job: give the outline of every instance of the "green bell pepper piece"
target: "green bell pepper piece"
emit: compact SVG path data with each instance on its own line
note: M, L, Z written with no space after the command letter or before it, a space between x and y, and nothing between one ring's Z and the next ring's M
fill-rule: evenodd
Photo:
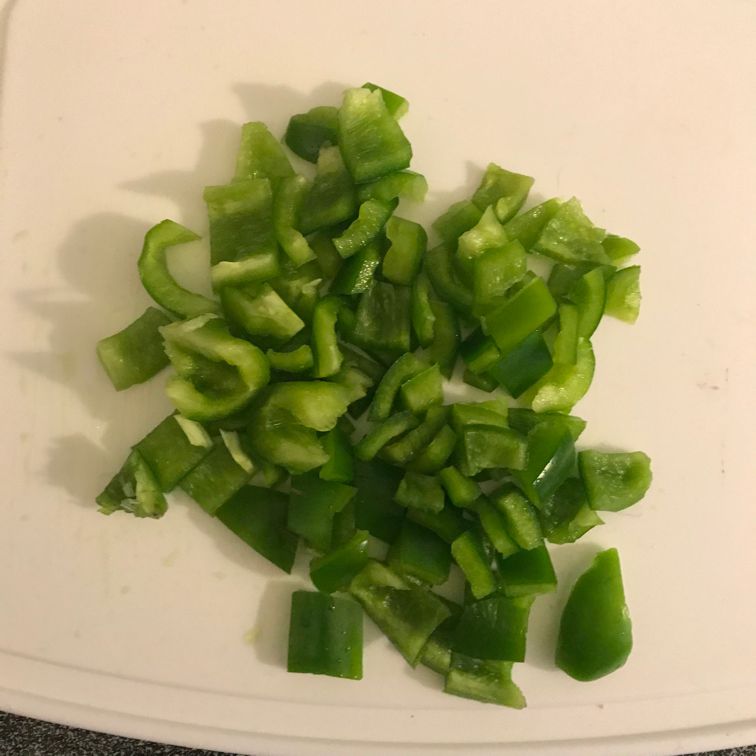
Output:
M394 171L405 169L409 166L412 155L412 149L400 126L388 110L381 91L361 88L346 89L338 117L338 142L348 169L356 184L374 180Z
M431 442L446 423L448 415L448 407L432 406L427 412L425 418L419 426L409 431L400 439L384 448L382 455L387 461L397 465L407 465L423 452L426 446Z
M457 507L466 509L471 508L473 504L480 496L480 490L477 483L462 475L458 469L453 466L449 466L440 471L439 475L443 486L450 501Z
M286 529L287 509L288 502L286 494L266 488L247 485L241 488L224 504L216 512L216 517L236 535L262 556L287 573L290 573L294 563L299 539Z
M206 187L203 196L207 205L210 229L211 264L215 266L223 262L240 263L251 257L277 251L273 225L273 194L270 180L266 178L252 178L227 185ZM228 275L223 282L239 279L235 276Z
M441 599L423 587L409 583L386 566L370 560L367 565L353 580L350 586L350 592L362 605L364 610L413 667L418 663L423 649L429 638L442 622L450 616L450 612Z
M149 306L142 315L122 330L97 342L97 356L115 389L120 391L150 379L170 363L164 351L160 328L170 323L171 319L164 312Z
M342 365L341 369L329 379L342 386L347 391L347 401L351 408L355 403L365 399L369 401L370 397L369 395L373 385L373 379L358 368L351 365Z
M108 515L118 511L127 512L137 517L161 518L167 510L167 503L160 486L148 464L137 450L132 450L120 470L96 498L99 512Z
M549 542L556 544L573 543L594 527L604 523L598 515L588 504L585 489L581 481L576 478L568 478L551 497L544 502L541 513L541 522L544 535Z
M330 457L320 470L320 477L324 480L342 483L350 483L354 475L354 468L351 443L348 435L338 424L322 438L323 447Z
M583 450L578 455L579 470L587 493L589 503L592 509L604 511L620 511L640 501L645 495L652 481L652 476L649 457L644 452L614 453L605 453L594 450Z
M569 675L578 681L591 681L609 674L624 665L632 649L632 625L626 602L618 553L616 549L609 549L598 554L590 566L578 579L573 587L562 614L556 650L556 664Z
M310 183L305 177L298 175L293 175L281 179L275 188L273 204L273 221L276 239L286 255L294 266L298 267L316 258L315 252L311 248L304 236L297 228L302 207L310 187Z
M485 251L473 260L471 269L472 273L472 283L475 313L482 315L502 298L512 286L523 279L527 271L527 262L525 249L519 241L513 241Z
M431 301L431 307L434 317L434 327L433 340L428 349L428 356L431 361L439 365L442 375L448 379L452 375L457 359L460 343L460 330L459 323L453 308L445 302Z
M532 502L538 506L554 492L575 470L576 455L573 438L562 422L558 420L552 421L545 421L537 424L528 434L527 449L527 465L513 474L514 480Z
M275 351L269 348L266 353L271 369L283 372L292 373L305 373L311 371L314 364L314 360L311 346L304 344L295 349L288 351Z
M606 285L604 271L599 267L591 270L580 277L572 286L568 295L570 299L578 307L578 336L587 338L591 337L598 325L604 312L606 301Z
M421 347L427 347L431 345L434 339L435 329L435 316L432 305L431 297L432 288L426 275L422 273L415 278L412 286L411 303L411 320L414 333Z
M461 345L460 353L468 369L475 374L481 375L496 364L501 358L501 353L492 338L483 334L482 330L478 328L469 335Z
M358 458L364 461L371 461L384 446L407 431L417 427L420 423L419 419L409 411L397 413L382 421L365 435L355 447L355 453Z
M438 674L446 676L450 670L452 653L451 648L453 630L456 624L457 618L453 615L443 622L431 636L423 649L420 660L422 664Z
M458 433L462 433L467 426L489 426L497 428L507 428L509 408L504 400L496 399L473 403L455 403L451 408L451 421L453 426Z
M470 524L457 509L447 503L442 510L435 512L412 508L407 511L407 519L416 524L433 532L445 542L450 544L466 531Z
M414 578L430 585L440 585L448 580L451 563L451 555L448 543L429 530L405 519L397 538L387 553L387 565L400 574L410 578Z
M635 323L639 315L641 299L640 282L640 266L632 266L616 271L607 283L605 313L628 323Z
M400 400L404 408L416 414L423 414L430 406L443 404L442 376L438 365L432 365L416 375L403 382L399 390Z
M570 290L579 278L596 267L595 264L584 262L569 264L558 263L554 264L549 274L548 281L548 286L550 290L555 298L567 298ZM607 269L611 266L600 266Z
M602 241L602 245L607 256L614 262L623 260L636 254L640 249L639 245L627 238L611 234L607 234Z
M549 372L553 364L552 355L540 331L534 331L518 345L504 355L487 371L486 375L492 378L514 398L518 398L529 388Z
M481 496L470 507L479 517L481 527L496 551L502 556L507 557L519 551L519 547L508 533L506 518L489 500Z
M180 482L180 488L204 509L208 514L213 515L240 489L251 479L254 470L239 464L223 441L218 439L210 451Z
M310 564L310 576L313 583L318 590L328 593L346 589L351 581L368 563L368 545L369 533L364 530L358 530L345 542L337 546L326 554L314 558Z
M510 662L524 661L525 655L528 620L533 601L532 597L511 598L497 594L471 603L465 606L454 633L452 651L476 658Z
M407 199L414 202L422 202L427 194L428 186L426 178L421 174L411 171L398 171L386 175L372 182L361 184L357 189L357 196L360 203L372 198L387 202L396 199Z
M354 185L337 146L324 146L320 151L317 161L317 171L312 185L303 203L300 214L299 229L305 235L317 230L334 226L351 220L357 212L357 206Z
M243 125L241 131L241 143L237 156L234 180L239 181L258 178L266 178L273 182L294 176L294 171L279 142L271 133L265 124L261 122L250 122Z
M488 393L492 392L498 388L497 382L492 378L486 375L479 375L468 369L465 369L462 376L462 381L467 384L475 388Z
M308 162L315 163L322 147L337 144L338 117L338 108L331 106L319 106L311 109L305 113L293 115L289 121L284 138L285 143L294 153Z
M309 245L317 259L317 264L323 276L327 279L334 279L343 265L344 261L335 248L331 237L327 231L319 231L310 235L307 239Z
M473 283L473 267L475 260L489 250L503 247L508 242L508 238L492 207L486 208L477 224L459 237L455 261L463 279L467 282Z
M519 688L511 679L512 662L476 659L457 653L452 653L450 661L450 666L445 681L444 692L454 695L486 703L493 703L520 710L526 706L525 698Z
M510 488L506 488L492 495L491 499L495 508L503 516L507 532L516 545L526 551L539 547L543 542L543 536L537 512L533 506L518 492Z
M387 370L378 384L370 411L370 420L384 420L389 417L397 395L402 384L406 381L420 374L429 366L413 354L407 353L397 359Z
M459 280L453 268L453 258L451 248L445 243L429 249L425 256L424 269L430 281L439 297L462 313L469 314L473 304L473 295L471 290Z
M595 368L595 358L591 343L587 338L578 338L576 363L572 365L557 364L521 398L537 412L570 412L576 403L584 396L591 384Z
M473 203L482 211L492 205L499 220L503 224L516 214L525 201L534 182L532 177L508 171L493 163L489 163L479 186L472 198Z
M426 447L409 463L408 468L413 471L428 474L434 474L440 471L444 466L455 450L457 441L457 435L450 426L444 425Z
M469 426L464 428L459 437L459 467L464 474L471 477L486 469L506 468L510 470L519 470L525 467L527 460L527 442L519 433L510 429L481 426Z
M497 590L497 582L491 566L491 557L487 552L486 547L480 534L473 530L468 530L452 542L451 547L452 556L464 574L468 582L472 593L476 599L481 599Z
M487 313L482 319L483 331L492 337L500 351L505 354L517 346L529 335L549 320L556 314L557 306L544 280L536 276L529 281L520 289L505 299L502 304Z
M204 441L207 435L199 425L200 437L195 439L196 443L189 438L181 423L193 423L178 415L169 415L133 447L151 469L160 488L164 492L171 491L187 473L197 466L208 453L212 443Z
M556 591L557 579L546 545L542 544L534 549L520 551L506 558L496 557L498 574L500 578L504 595L511 598L534 595Z
M348 258L378 238L391 215L396 207L396 201L386 202L375 199L369 199L361 204L358 212L358 216L341 235L333 239L334 247L343 258Z
M509 425L515 430L526 435L537 425L544 422L561 424L571 436L573 441L577 441L586 426L586 421L576 416L553 413L537 413L530 409L513 407L509 409L508 418Z
M327 296L317 302L313 313L312 330L312 347L314 359L313 375L318 378L323 378L335 375L341 367L343 358L339 348L336 327L339 312L342 306L341 300L334 296Z
M283 468L293 475L303 474L311 470L323 466L328 460L328 454L314 431L295 422L282 419L281 414L275 411L267 410L259 413L249 431L250 441L255 452L270 463Z
M230 285L237 286L259 282L271 281L281 274L281 269L277 252L273 249L255 254L238 261L222 261L214 265L211 270L211 277L213 289L221 292L224 286Z
M351 338L355 344L368 350L385 350L389 352L407 352L410 348L410 293L408 288L395 286L381 281L374 281L369 289L361 295L357 309L355 327Z
M375 460L368 463L356 459L353 484L357 489L354 501L356 527L367 531L373 536L389 544L395 540L405 516L405 509L392 500L402 476L402 471Z
M310 474L292 479L292 489L289 502L287 521L287 529L300 536L313 548L323 553L330 551L333 528L333 519L353 498L357 490L350 485L320 479L317 475Z
M335 426L339 418L346 413L348 402L348 393L344 387L334 382L318 380L314 381L302 381L280 382L269 388L262 409L282 412L304 426L320 432L329 431Z
M270 285L284 301L299 317L308 322L312 319L313 312L319 297L319 290L323 280L320 268L316 261L312 261L297 268L285 268L277 278L270 281Z
M230 320L243 328L246 333L255 338L269 339L278 344L284 344L305 327L305 323L297 314L268 283L241 288L226 286L221 291L221 300L225 312Z
M393 215L387 222L385 229L390 245L382 264L382 274L389 281L396 284L411 286L418 273L427 247L427 234L420 224Z
M437 478L423 474L407 471L401 481L394 496L394 501L405 507L418 509L431 512L440 512L444 507L445 500L443 490Z
M558 312L559 328L553 342L552 353L554 363L570 365L574 365L577 360L578 329L579 315L577 305L564 303L559 305Z
M361 606L348 598L331 596L324 593L299 590L292 594L288 649L287 672L318 674L356 680L362 679L363 622Z
M372 92L376 91L380 92L387 110L396 120L400 120L409 110L409 103L404 97L373 83L368 82L362 85L362 88Z
M218 312L220 308L218 303L202 295L188 291L177 283L168 270L166 254L167 248L198 240L200 236L171 220L164 220L149 230L145 236L144 243L138 262L140 278L145 289L156 302L170 312L181 317L192 317L209 312Z
M463 200L453 204L438 218L431 225L445 243L451 250L456 250L459 237L472 228L480 221L483 210L469 200Z
M334 279L330 288L330 293L349 296L363 293L369 289L375 277L375 273L381 263L382 257L382 244L376 239L358 251L344 262Z
M504 227L507 237L511 240L518 240L526 250L531 250L546 224L552 219L559 209L562 203L557 199L551 199L523 213L515 216L505 223Z
M160 330L164 340L166 350L178 374L171 378L167 386L167 394L182 415L194 420L202 421L216 419L239 411L269 380L269 366L262 351L247 341L233 337L222 318L207 314L193 319L164 326Z
M562 204L543 228L532 248L536 252L562 263L573 264L585 261L602 264L611 262L601 243L605 236L605 231L595 226L585 215L577 198L573 198Z

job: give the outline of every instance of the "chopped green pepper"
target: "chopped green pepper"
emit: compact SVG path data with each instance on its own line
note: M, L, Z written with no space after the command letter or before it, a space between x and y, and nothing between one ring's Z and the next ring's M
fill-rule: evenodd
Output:
M636 503L642 499L650 486L652 478L649 456L642 452L618 453L604 453L594 450L583 450L578 455L580 474L586 489L589 504L593 510L619 511Z
M385 202L375 199L368 199L360 205L358 216L344 232L333 240L334 245L339 254L344 258L350 257L376 239L391 216L396 206L396 201Z
M214 515L240 489L248 482L252 475L254 469L245 469L233 456L225 443L217 441L210 452L181 480L180 487L209 514Z
M359 184L374 180L394 171L405 169L409 166L412 155L412 149L401 128L393 116L388 111L381 92L362 88L346 90L338 116L338 141L346 164L355 182Z
M451 305L457 310L464 313L469 313L473 303L473 295L470 289L458 279L452 265L453 259L451 249L445 244L441 244L428 250L425 257L424 269L439 297Z
M310 474L293 479L288 511L287 524L288 529L303 538L313 548L324 553L330 550L333 528L333 517L351 501L357 491L354 487L340 483L323 480L316 475Z
M489 206L493 206L500 222L504 223L516 214L525 201L534 182L532 177L508 171L493 163L489 163L479 186L472 198L473 203L483 211Z
M434 329L433 340L429 346L428 355L430 360L439 365L442 374L447 378L451 377L456 363L460 342L460 327L453 308L445 302L431 301L430 305L434 316Z
M287 495L267 488L246 485L242 487L224 504L216 512L216 518L257 552L284 571L290 573L294 563L299 538L286 529L287 509Z
M553 362L551 353L540 331L534 331L515 347L505 354L493 365L487 370L486 375L494 379L499 385L504 387L512 397L517 398L544 376L551 369Z
M491 558L487 551L481 535L473 530L468 530L452 542L451 547L452 556L464 574L468 582L472 593L476 599L481 599L497 590L497 582L491 567Z
M452 653L449 670L446 676L444 692L454 695L486 703L494 703L522 710L526 705L525 699L519 688L511 679L512 663L504 661L480 660L457 653Z
M453 505L462 508L470 508L480 495L480 490L477 484L473 481L461 474L457 468L453 466L449 466L440 471L440 478L449 499Z
M537 513L531 504L518 492L508 487L492 496L492 501L496 509L503 515L507 532L516 544L524 550L530 550L542 545L543 537Z
M412 353L406 353L396 360L387 370L378 384L370 411L370 420L383 420L389 417L396 397L402 384L406 381L422 373L429 366Z
M459 511L447 503L441 511L433 512L411 507L407 513L407 519L433 532L449 545L468 529L469 523Z
M550 199L523 213L515 216L505 223L504 229L509 240L518 240L526 250L531 250L546 225L555 215L562 203L556 199Z
M416 375L403 382L400 387L399 392L401 403L408 410L416 414L423 414L431 405L442 404L443 400L442 376L438 365L432 365Z
M502 247L508 242L508 238L492 207L486 208L477 224L459 237L456 256L455 260L464 280L472 282L473 274L473 266L476 259L489 250Z
M171 319L164 312L149 306L142 315L122 330L98 341L96 350L98 358L115 389L120 391L150 379L170 363L163 346L160 328L170 323Z
M337 546L326 554L314 558L310 564L310 576L316 588L327 593L345 589L351 581L368 563L368 541L369 533L365 530L358 530L346 541Z
M293 265L297 267L315 259L316 255L301 232L297 228L302 207L310 187L309 181L303 176L296 175L282 178L275 189L273 205L273 221L276 238L279 244Z
M295 349L288 351L275 351L269 348L266 353L271 369L291 373L299 373L308 372L313 368L314 362L312 350L309 345L303 344Z
M556 589L557 581L552 562L545 544L541 545L533 549L520 551L505 558L497 557L498 574L501 580L503 592L505 596L514 598L518 597L552 592Z
M398 649L411 665L416 665L428 639L440 624L450 616L450 611L439 598L423 587L409 583L387 567L375 561L369 561L367 565L353 580L350 586L350 592L362 605L368 615Z
M206 433L202 438L200 443L194 443L187 435L180 421L191 422L179 415L169 415L142 439L134 447L151 469L161 490L165 492L171 491L185 475L197 465L208 454L211 443L205 443Z
M533 246L534 251L560 262L571 264L584 261L599 263L610 263L609 259L601 244L605 234L604 230L596 227L585 215L578 200L574 198L560 205L542 229Z
M341 301L335 296L328 296L318 301L314 309L312 325L312 347L314 359L313 375L318 378L323 378L335 375L341 367L343 357L339 349L336 328L337 319L342 305Z
M428 189L427 179L421 174L411 171L398 171L386 175L372 182L361 184L357 189L357 195L360 202L373 198L386 202L396 199L405 198L414 202L420 202L424 199Z
M474 311L479 314L483 314L491 307L516 283L524 277L527 271L527 263L525 249L519 241L513 241L485 251L474 259L472 265L472 282L474 302Z
M347 295L353 295L360 294L369 289L374 279L375 272L381 264L382 254L382 245L378 240L374 240L348 258L338 272L331 285L330 292L334 294Z
M482 426L470 426L464 428L460 436L459 446L460 468L465 475L471 477L486 469L505 468L513 470L520 470L525 466L527 458L527 443L521 435L511 429Z
M617 271L612 275L607 284L605 313L609 315L631 324L637 320L639 314L641 301L640 282L640 266L631 266Z
M356 680L362 679L363 621L360 606L348 598L336 597L322 593L299 590L292 594L287 667L288 672L320 674Z
M279 142L270 132L266 125L261 122L250 122L243 124L241 132L241 142L236 161L235 181L259 178L267 178L273 182L282 179L294 176L294 171Z
M639 245L627 238L611 234L607 234L602 243L604 250L610 259L615 262L625 259L634 255L640 250Z
M632 627L626 603L618 553L616 549L609 549L598 554L590 566L578 579L573 587L562 614L556 652L556 664L574 679L582 681L594 680L609 674L624 665L632 649Z
M513 541L508 532L506 517L484 497L479 497L471 507L478 515L481 527L496 551L502 556L507 557L519 551L519 545Z
M268 338L279 344L285 343L305 327L305 323L287 304L279 294L267 283L240 288L227 286L222 289L221 296L223 307L229 319L240 326L252 337Z
M402 471L394 467L375 460L369 463L355 460L354 480L353 484L357 489L354 501L356 527L369 531L371 535L387 543L393 542L398 533L405 515L405 509L392 500L402 476Z
M451 563L451 556L448 544L431 531L412 522L405 520L396 539L388 551L387 558L388 565L397 572L408 577L418 579L430 585L440 585L448 579Z
M460 236L475 226L481 218L484 211L470 200L463 200L453 204L437 219L433 222L432 226L443 240L452 250L456 250L458 240Z
M301 209L299 230L304 234L308 234L319 229L331 227L351 219L356 214L357 206L354 185L337 146L324 146L320 151L317 162L317 172L310 190L305 198Z
M597 327L604 312L606 300L606 286L605 277L602 267L597 267L587 272L577 279L570 289L568 296L578 309L578 337L590 338Z
M434 474L440 471L454 452L457 442L457 435L449 425L444 425L422 451L414 457L408 466L409 470L429 474Z
M355 453L358 458L364 461L372 460L384 446L397 437L421 424L419 419L409 411L397 413L382 421L365 435L355 447Z
M383 276L390 282L408 286L412 284L419 270L427 245L427 235L423 227L416 223L393 215L388 221L385 228L387 238L391 244L383 260L382 271Z
M594 527L604 523L598 515L588 504L585 489L581 481L576 478L568 478L551 497L544 502L541 513L541 521L543 532L548 541L555 544L573 543Z
M331 106L319 106L311 109L305 113L293 115L289 121L285 135L284 140L287 145L295 154L311 163L315 163L322 147L329 145L336 145L337 141L338 117L338 108Z
M426 275L422 273L413 281L411 300L411 316L413 331L421 347L427 347L431 345L434 339L436 317L433 308L431 298L431 285Z
M120 470L96 498L100 513L109 515L117 511L125 511L137 517L161 518L167 510L167 503L160 486L148 464L137 450L132 450Z
M448 407L432 406L427 412L425 418L419 426L409 431L399 440L384 448L383 455L388 461L398 465L407 465L416 458L435 437L445 424L448 414Z
M452 649L456 652L477 658L504 661L524 661L528 620L533 601L532 597L509 598L503 595L494 595L473 602L465 606L454 633Z
M352 446L348 435L338 424L322 438L322 444L329 457L328 461L321 467L319 475L322 479L342 483L348 483L352 481L354 473L352 451Z
M374 281L368 290L361 295L357 309L355 326L352 338L355 344L369 350L386 350L393 353L410 351L410 293L408 288L402 287L379 281Z
M198 240L200 236L171 220L164 220L147 231L138 264L139 274L144 287L154 300L167 310L178 316L191 317L209 312L218 312L220 308L218 302L187 290L178 284L168 270L166 255L167 248Z
M436 478L411 471L407 471L402 479L394 496L395 501L405 507L419 509L432 512L440 512L444 507L444 495L442 487Z
M363 89L380 92L387 110L397 120L401 119L409 110L409 102L403 97L387 89L373 83L368 82L362 85Z

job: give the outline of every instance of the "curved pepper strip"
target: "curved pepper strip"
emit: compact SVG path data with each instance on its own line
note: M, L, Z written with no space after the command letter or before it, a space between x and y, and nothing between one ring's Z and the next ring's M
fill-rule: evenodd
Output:
M232 414L242 408L269 380L269 365L262 351L247 341L233 337L229 332L226 323L219 316L203 315L190 320L171 324L160 329L166 345L166 350L178 373L169 382L167 389L168 396L183 415L193 420L204 421L216 419ZM218 385L217 373L208 380L200 380L200 372L190 359L194 353L206 362L229 366L236 379L229 385Z
M166 219L151 228L145 236L144 243L138 263L139 274L144 288L156 302L167 310L178 316L191 318L205 313L219 311L219 303L197 293L191 292L179 285L168 270L166 252L169 247L198 240L199 236L190 230L171 220Z

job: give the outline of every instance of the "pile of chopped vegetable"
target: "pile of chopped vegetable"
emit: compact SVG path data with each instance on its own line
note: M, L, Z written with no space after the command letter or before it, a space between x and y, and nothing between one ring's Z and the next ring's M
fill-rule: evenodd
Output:
M621 267L639 246L594 226L576 200L551 199L522 212L534 179L490 164L471 198L457 202L432 224L433 243L423 226L395 213L400 201L420 202L428 189L424 176L408 170L413 151L398 121L408 108L405 98L372 84L345 91L341 107L323 106L291 117L283 142L293 154L315 166L312 178L295 172L287 150L262 122L244 124L232 182L204 189L209 219L213 299L179 286L167 267L166 249L198 239L195 233L168 219L148 230L137 269L155 304L122 331L98 342L97 353L116 390L123 390L171 366L167 392L176 410L133 446L122 468L96 499L103 514L123 510L139 517L161 517L167 509L165 494L177 487L282 571L291 572L299 544L311 553L310 575L316 591L296 591L292 597L288 670L357 679L362 677L362 611L380 628L411 665L424 664L442 676L447 693L518 708L526 701L511 677L512 663L524 661L529 613L536 596L555 590L557 580L546 544L570 544L601 523L600 512L621 510L641 500L651 481L649 458L641 452L617 453L575 449L586 422L569 413L590 387L595 365L591 337L605 313L631 323L639 316L639 266ZM602 553L577 583L563 615L555 662L576 679L593 679L622 666L633 644L617 553L612 548ZM492 395L487 401L444 403L444 387L458 373L465 382ZM464 575L464 594L453 601L433 589L448 582L452 568ZM534 257L554 261L547 279L529 270ZM369 558L371 538L389 544L384 561Z

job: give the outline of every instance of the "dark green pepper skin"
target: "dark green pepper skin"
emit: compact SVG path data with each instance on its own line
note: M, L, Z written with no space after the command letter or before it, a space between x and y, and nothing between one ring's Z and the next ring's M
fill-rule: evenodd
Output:
M609 674L624 665L632 649L632 625L625 599L619 557L616 549L609 549L598 554L591 565L577 580L562 614L556 652L556 664L569 675L578 681L591 681Z

